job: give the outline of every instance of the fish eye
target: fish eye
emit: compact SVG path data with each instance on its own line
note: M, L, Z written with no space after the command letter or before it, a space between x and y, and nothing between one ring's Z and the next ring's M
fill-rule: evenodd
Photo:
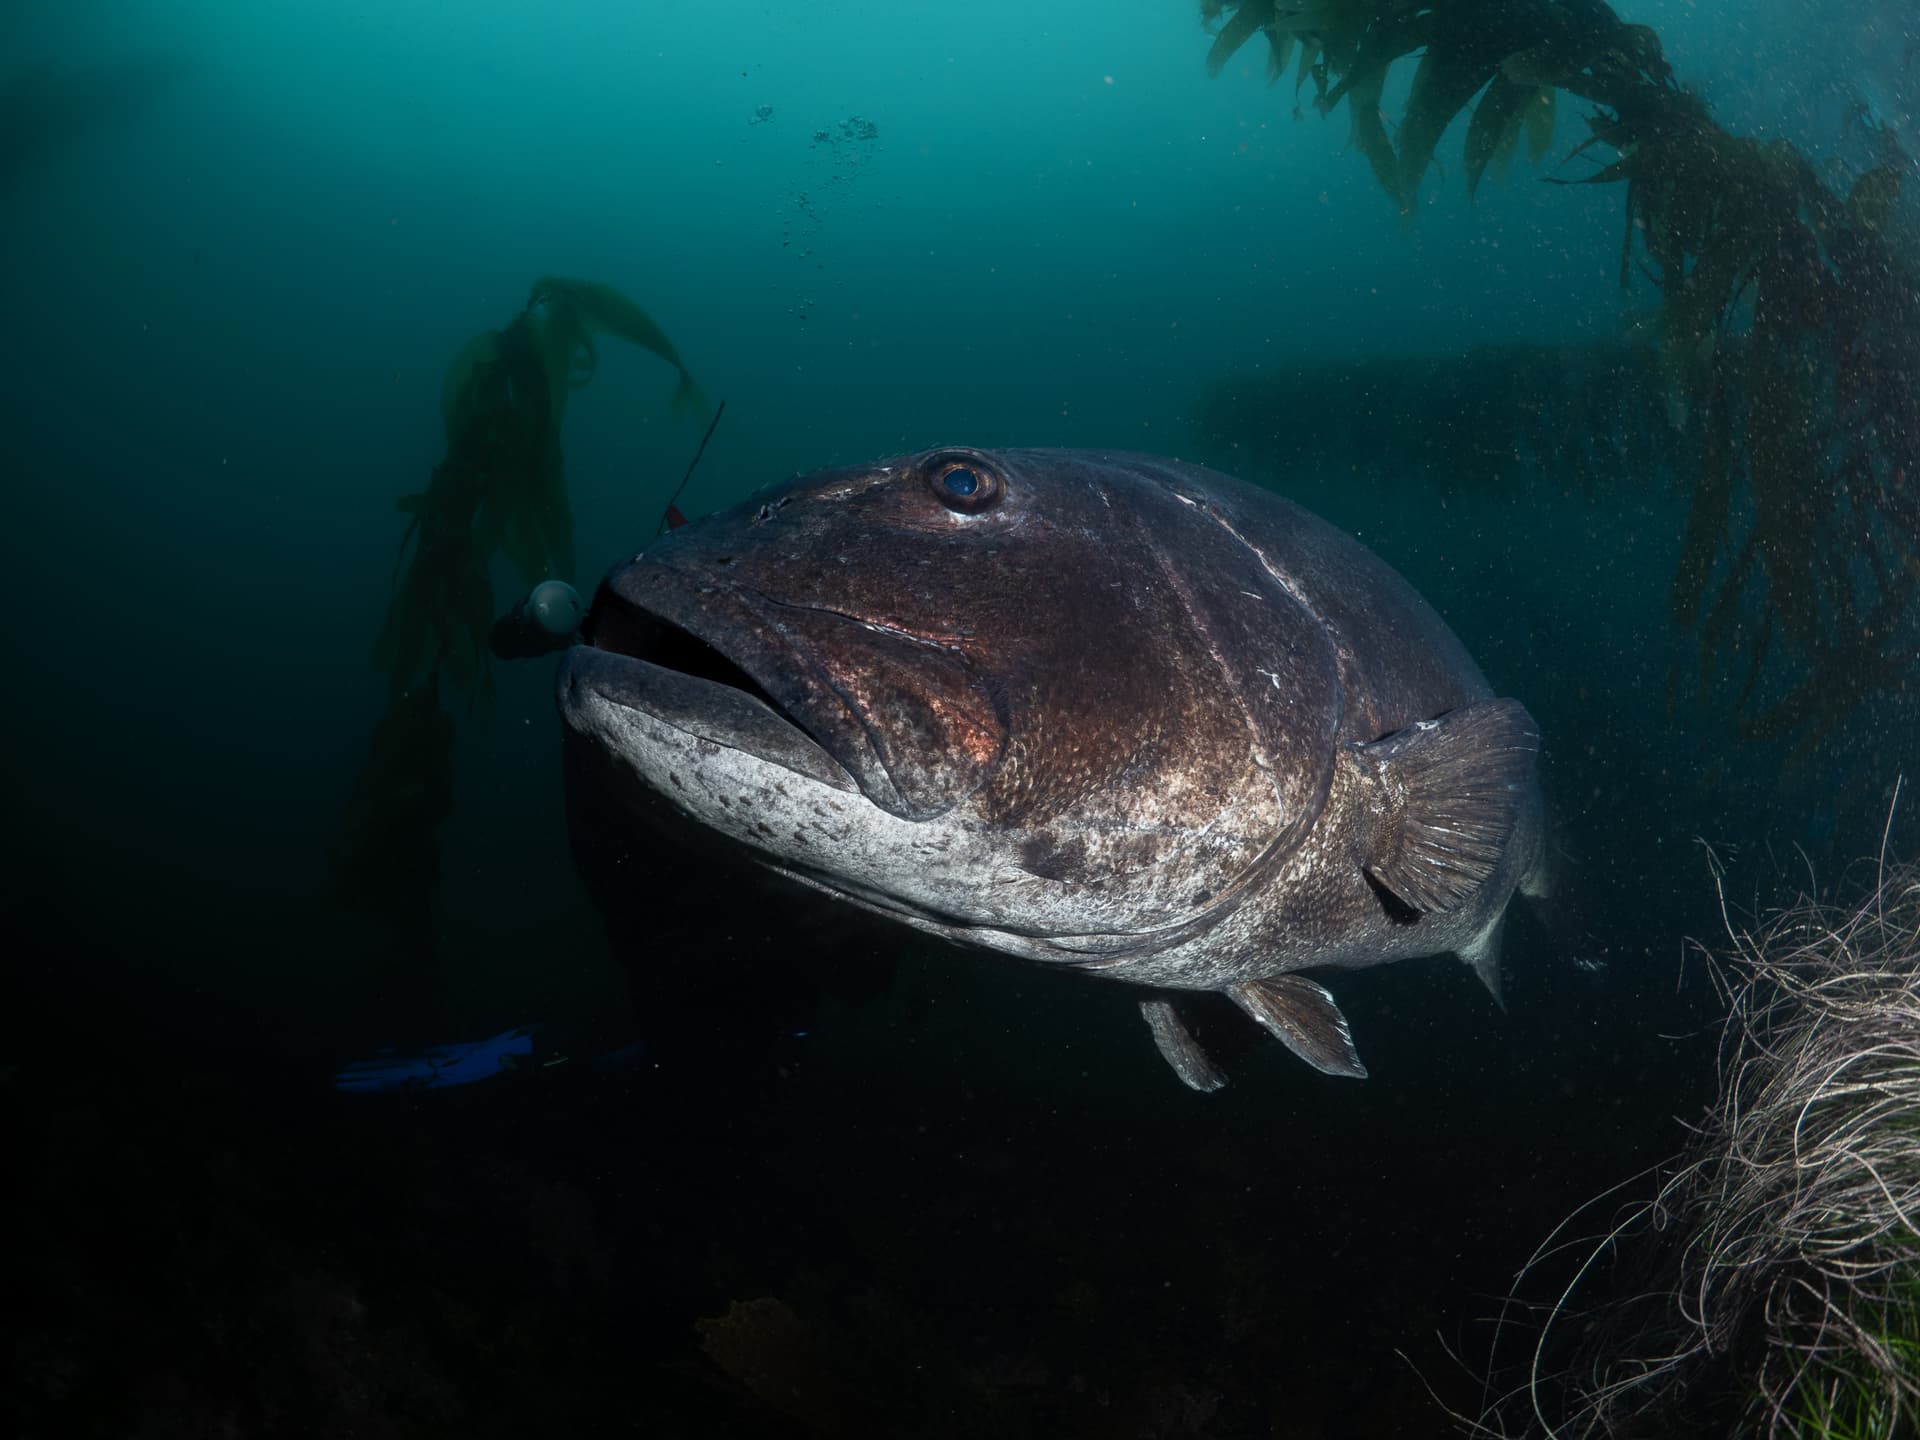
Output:
M991 471L972 464L950 461L935 464L930 473L930 484L937 498L950 509L963 514L978 513L991 505L999 498L1001 489L998 477Z

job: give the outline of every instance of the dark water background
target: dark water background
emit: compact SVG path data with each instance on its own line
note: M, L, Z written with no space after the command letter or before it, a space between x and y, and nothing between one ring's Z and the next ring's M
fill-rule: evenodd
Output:
M4 766L5 1036L9 1404L24 1435L842 1433L1362 1436L1437 1432L1423 1381L1471 1409L1492 1315L1516 1268L1568 1209L1672 1151L1711 1090L1711 993L1684 943L1721 925L1700 838L1718 847L1740 903L1780 902L1880 846L1893 780L1920 755L1912 713L1870 706L1810 765L1739 746L1710 707L1666 708L1667 595L1685 502L1669 477L1623 477L1607 495L1451 493L1326 473L1252 474L1193 414L1208 382L1306 362L1614 337L1653 297L1617 289L1620 196L1513 176L1468 203L1455 167L1429 178L1415 224L1398 225L1335 121L1300 120L1251 57L1209 82L1196 12L1182 0L1027 5L17 5L0 22L0 253L6 257L4 556L12 601ZM336 1098L326 1075L397 1028L376 936L323 904L324 856L383 692L367 663L402 525L392 500L421 486L440 452L439 377L465 337L506 321L545 272L605 279L648 307L728 413L683 505L697 513L793 472L941 443L1132 446L1243 470L1356 532L1413 580L1542 725L1584 924L1610 964L1585 975L1525 922L1510 933L1505 1016L1448 960L1353 976L1338 987L1373 1079L1338 1083L1217 1018L1234 1085L1203 1098L1172 1081L1123 992L859 930L844 945L894 964L891 985L857 1006L829 999L804 1036L690 1042L616 963L568 854L548 664L501 666L491 710L460 718L456 814L444 831L437 1039L523 1022L632 1024L672 1063L554 1073L407 1099ZM1841 150L1840 110L1863 87L1899 122L1896 8L1727 4L1631 6L1729 127ZM668 371L612 344L564 432L584 582L646 540L699 435L667 418ZM729 873L685 868L658 876L658 963L749 987L790 941ZM720 1339L695 1323L758 1300ZM1914 853L1911 808L1890 839Z

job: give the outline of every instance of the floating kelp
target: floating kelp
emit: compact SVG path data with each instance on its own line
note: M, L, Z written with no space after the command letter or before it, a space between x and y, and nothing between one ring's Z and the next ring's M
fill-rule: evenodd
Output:
M1535 1262L1570 1253L1586 1259L1545 1309L1522 1388L1477 1427L1482 1434L1776 1436L1805 1440L1896 1440L1920 1428L1920 868L1880 870L1868 896L1848 910L1807 901L1753 929L1729 920L1729 952L1713 966L1730 1008L1721 1051L1721 1095L1684 1160L1669 1171L1653 1200L1628 1209L1592 1250L1551 1241ZM1587 1296L1612 1271L1622 1298L1593 1307Z
M1651 345L1594 343L1562 346L1510 345L1477 347L1457 358L1376 357L1223 378L1203 389L1195 414L1195 430L1210 453L1272 473L1351 474L1385 486L1413 479L1444 492L1514 492L1550 477L1569 492L1591 499L1675 470L1681 462L1682 439L1669 414L1670 395Z
M1624 285L1642 268L1662 294L1662 367L1679 387L1688 417L1694 504L1671 597L1675 626L1698 629L1702 675L1747 674L1738 702L1741 734L1813 745L1865 698L1905 681L1914 639L1913 597L1920 566L1920 267L1887 234L1894 203L1915 169L1889 132L1875 131L1876 164L1836 190L1789 144L1733 137L1715 124L1700 99L1678 85L1652 29L1623 23L1601 0L1302 0L1202 0L1202 15L1221 25L1206 63L1216 73L1254 34L1265 34L1274 62L1300 49L1299 89L1310 79L1323 114L1346 102L1360 148L1386 192L1407 212L1448 124L1470 108L1464 163L1470 187L1526 136L1536 156L1546 150L1556 92L1588 103L1587 137L1567 159L1601 146L1615 158L1576 182L1623 184L1627 209L1620 273ZM1420 56L1394 138L1379 106L1392 65Z

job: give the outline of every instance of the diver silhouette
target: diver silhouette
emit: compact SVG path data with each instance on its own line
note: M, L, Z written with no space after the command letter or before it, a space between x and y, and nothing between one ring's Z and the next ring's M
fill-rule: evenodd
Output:
M757 866L656 802L635 814L633 799L599 754L569 738L563 745L562 770L569 845L574 865L605 924L610 951L629 977L635 1014L516 1025L481 1039L383 1050L345 1065L333 1075L334 1089L356 1095L448 1089L506 1076L641 1062L671 1085L677 1077L696 1081L705 1113L754 1103L803 1046L823 994L857 1003L884 988L892 974L891 938L883 926ZM540 659L576 644L587 612L572 585L544 580L492 624L488 647L501 660Z
M412 1051L389 1047L344 1066L334 1077L335 1089L352 1094L451 1088L498 1077L519 1070L550 1067L566 1061L568 1047L555 1047L541 1025L520 1025L479 1040L443 1043ZM573 643L586 610L577 591L567 582L551 578L533 586L529 593L493 622L487 638L492 655L501 660L534 659L563 650ZM630 1059L638 1048L631 1042L599 1053L595 1059Z

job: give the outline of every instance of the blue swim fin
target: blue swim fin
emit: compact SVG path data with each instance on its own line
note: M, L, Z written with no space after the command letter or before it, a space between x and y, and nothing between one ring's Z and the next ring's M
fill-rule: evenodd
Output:
M454 1087L490 1079L531 1062L534 1031L539 1027L530 1025L507 1030L485 1040L436 1046L422 1052L404 1055L389 1049L371 1058L352 1062L334 1076L334 1088L347 1093L373 1093Z

